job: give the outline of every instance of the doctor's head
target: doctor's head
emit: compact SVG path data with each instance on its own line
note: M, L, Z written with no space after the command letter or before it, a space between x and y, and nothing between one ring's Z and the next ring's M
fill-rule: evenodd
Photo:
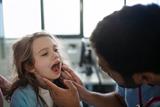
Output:
M159 49L160 43L160 6L153 4L147 5L140 5L128 6L124 7L120 10L115 12L108 16L104 17L104 19L98 23L90 38L91 43L94 49L97 54L99 64L103 71L107 73L120 85L126 87L135 87L142 84L150 84L154 85L160 83L160 53Z

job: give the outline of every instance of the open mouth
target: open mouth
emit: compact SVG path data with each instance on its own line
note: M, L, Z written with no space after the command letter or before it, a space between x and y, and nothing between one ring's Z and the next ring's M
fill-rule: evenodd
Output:
M53 65L52 64L51 70L56 73L60 72L61 68L61 63L59 62L57 63Z

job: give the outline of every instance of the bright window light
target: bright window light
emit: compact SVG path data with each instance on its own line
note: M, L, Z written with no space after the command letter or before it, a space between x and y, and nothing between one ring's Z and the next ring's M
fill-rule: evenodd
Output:
M44 18L45 30L46 30L54 34L61 35L79 35L80 33L80 0L44 0Z
M130 6L137 4L148 4L153 3L160 4L160 0L127 0L127 5Z
M40 5L40 0L3 0L3 5L4 27L4 32L5 38L15 38L23 36L29 33L33 33L34 32L39 31L41 30L41 26Z
M121 9L124 4L124 1L122 0L83 0L84 4L84 35L85 37L89 37L91 34L93 30L99 21L103 19L102 18L108 15L117 10Z

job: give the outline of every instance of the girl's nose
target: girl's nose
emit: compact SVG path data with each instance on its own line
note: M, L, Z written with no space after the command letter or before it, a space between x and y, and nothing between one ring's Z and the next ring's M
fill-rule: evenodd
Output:
M59 53L53 52L51 58L53 60L58 59L60 57Z

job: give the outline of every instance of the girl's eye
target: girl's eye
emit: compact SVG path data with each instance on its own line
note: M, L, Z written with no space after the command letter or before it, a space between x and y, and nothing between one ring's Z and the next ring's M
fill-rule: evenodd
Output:
M58 52L58 49L54 49L55 52Z
M44 53L40 56L45 56L49 54L46 52L47 53Z

